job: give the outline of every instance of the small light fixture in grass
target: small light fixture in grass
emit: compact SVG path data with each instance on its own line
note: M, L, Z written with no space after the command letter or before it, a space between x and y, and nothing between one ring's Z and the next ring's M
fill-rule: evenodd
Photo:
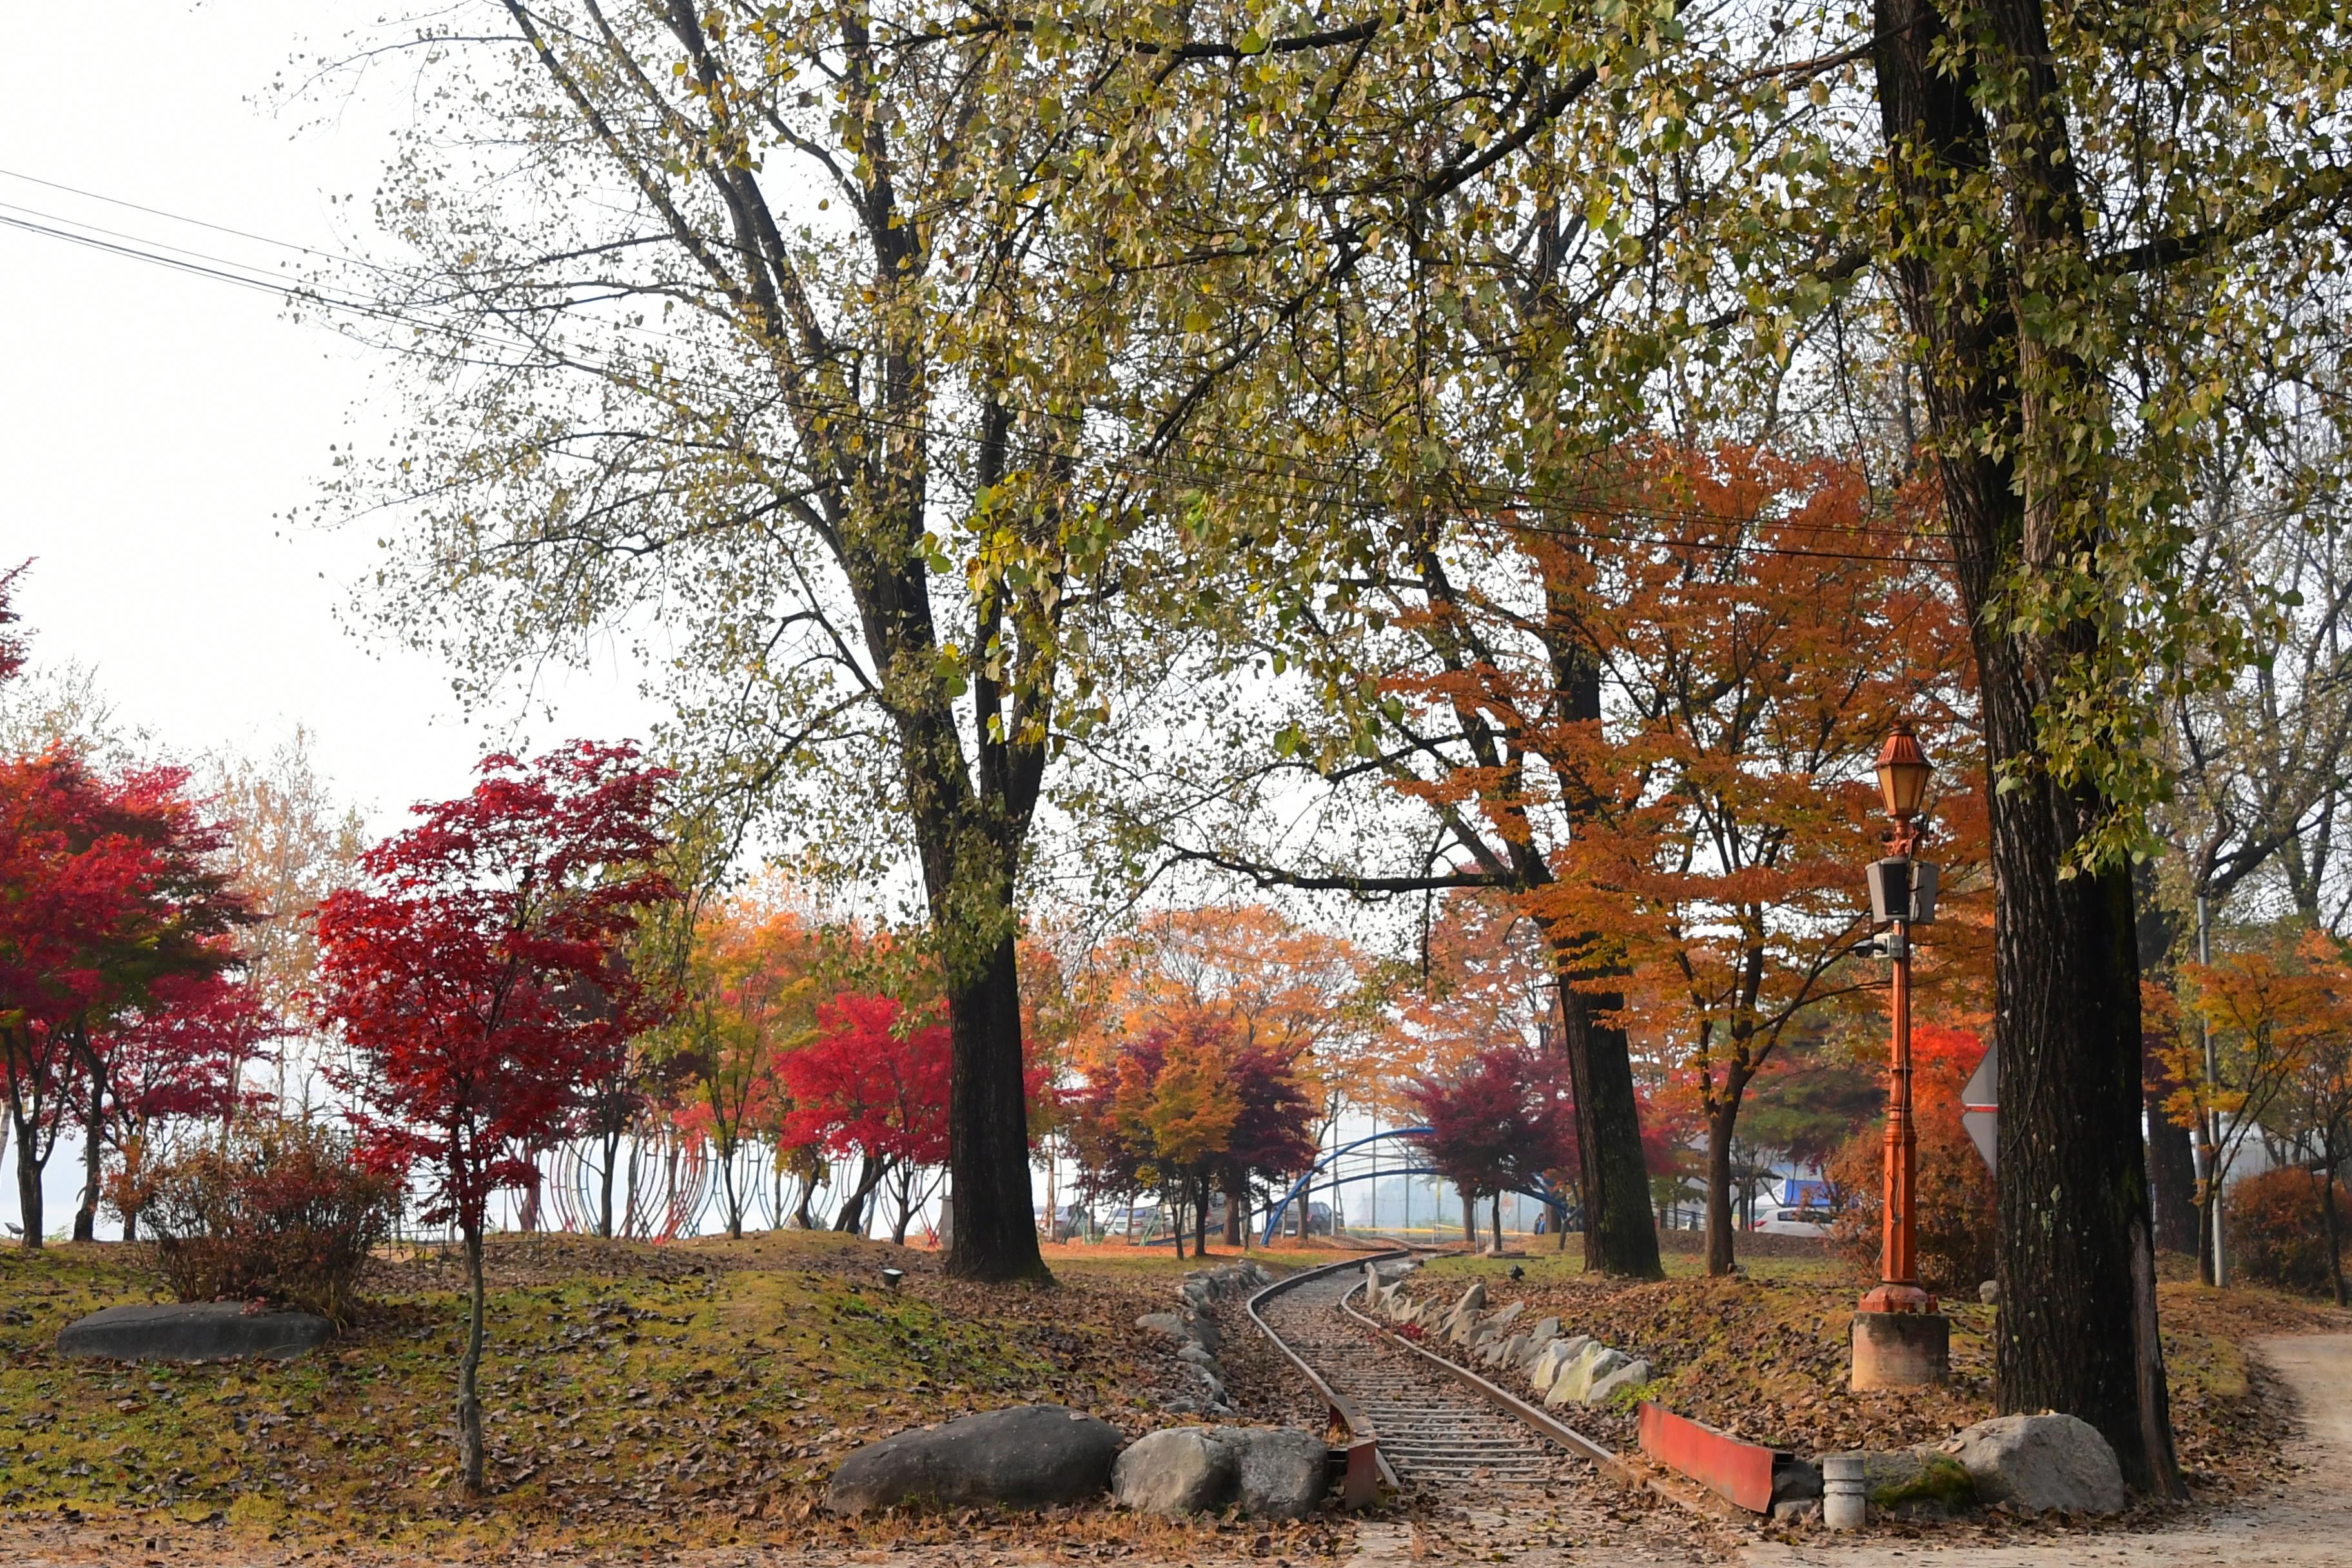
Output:
M885 1268L880 1271L883 1281L887 1289L894 1294L898 1292L905 1276L904 1270L895 1268Z

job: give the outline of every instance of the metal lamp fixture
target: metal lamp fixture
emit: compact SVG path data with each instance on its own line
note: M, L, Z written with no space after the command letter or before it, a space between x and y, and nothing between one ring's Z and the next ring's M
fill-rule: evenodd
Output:
M1906 721L1897 721L1890 731L1874 763L1876 774L1888 815L1899 822L1908 822L1918 815L1933 769L1920 747L1911 726Z
M1875 769L1887 812L1895 824L1886 839L1892 854L1867 868L1874 921L1891 926L1884 950L1892 962L1889 997L1892 1030L1888 1110L1885 1145L1881 1281L1862 1300L1854 1320L1853 1385L1859 1389L1944 1382L1948 1374L1948 1324L1937 1311L1937 1300L1917 1284L1916 1261L1916 1148L1913 1124L1910 928L1933 921L1937 881L1936 867L1913 858L1926 838L1919 815L1933 770L1908 723L1896 722L1880 752Z

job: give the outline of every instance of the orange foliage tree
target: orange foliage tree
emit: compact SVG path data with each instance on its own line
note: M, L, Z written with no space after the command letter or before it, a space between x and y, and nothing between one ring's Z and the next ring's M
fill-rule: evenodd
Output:
M823 995L818 972L824 957L823 935L772 891L747 893L704 910L697 921L682 992L685 1000L656 1046L689 1088L677 1119L682 1127L707 1139L720 1176L719 1191L730 1236L740 1237L752 1174L743 1164L754 1139L764 1133L773 1140L776 1173L797 1168L806 1181L813 1144L783 1136L792 1104L777 1071L781 1057L811 1036Z
M1304 1095L1320 1106L1320 1127L1296 1156L1295 1168L1303 1168L1344 1104L1372 1105L1397 1069L1378 964L1346 939L1303 926L1261 904L1213 904L1149 914L1131 932L1099 946L1070 984L1076 1002L1058 1022L1074 1071L1087 1081L1119 1073L1127 1043L1171 1027L1188 1037L1215 1019L1230 1051L1249 1058L1265 1095L1282 1100L1286 1127L1291 1095ZM1253 1176L1290 1173L1261 1163L1294 1144L1287 1135L1255 1149L1253 1159L1213 1161L1213 1173L1226 1199L1224 1240L1243 1244Z
M1561 718L1551 669L1493 658L1390 683L1421 706L1480 715L1544 768L1557 803L1573 803L1574 830L1549 838L1543 879L1519 902L1547 932L1572 984L1610 1019L1665 1040L1705 1134L1709 1271L1733 1265L1731 1148L1746 1092L1792 1026L1813 1008L1881 983L1880 972L1853 956L1868 928L1863 868L1881 852L1871 761L1891 721L1909 717L1948 757L1966 748L1967 636L1942 574L1903 555L1898 520L1883 515L1853 468L1726 448L1659 456L1629 472L1626 510L1674 520L1647 541L1601 555L1522 543L1551 598L1571 594L1611 688L1598 721ZM1416 787L1441 810L1480 809L1499 825L1530 813L1529 770L1459 769ZM1948 887L1981 858L1981 808L1963 793L1947 791L1943 805Z
M2204 1234L2211 1236L2230 1169L2245 1143L2305 1070L2316 1047L2352 1026L2352 969L2345 964L2335 942L2320 932L2308 932L2252 950L2219 955L2211 963L2185 965L2182 972L2194 1010L2213 1033L2213 1072L2208 1079L2203 1039L2194 1031L2178 1030L2158 1052L2172 1088L2164 1105L2178 1124L2199 1131L2207 1151L2207 1170L2197 1194Z

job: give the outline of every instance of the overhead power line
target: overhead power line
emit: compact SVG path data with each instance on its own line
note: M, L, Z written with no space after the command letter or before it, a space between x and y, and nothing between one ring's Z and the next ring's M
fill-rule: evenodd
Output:
M1549 511L1675 527L1724 522L1725 518L1693 508L1664 508L1445 475L1442 489L1418 497L1363 492L1385 489L1381 472L1355 464L1322 465L1199 441L1189 448L1211 466L1107 454L1089 459L1096 467L1132 478L1246 498L1257 493L1383 516L1410 506L1485 510L1498 526L1533 535L1559 535L1662 551L1693 550L1836 562L1942 566L1946 557L1776 543L1759 539L1706 539L1550 525L1512 514ZM616 363L611 351L541 342L484 330L477 320L456 322L317 280L294 281L268 267L12 203L0 202L0 226L278 298L285 302L535 358L610 378L644 379L640 372ZM0 176L257 244L293 255L355 268L413 286L440 287L444 279L1 168ZM969 447L980 438L967 431L887 416L850 403L829 403L812 412L824 419ZM1921 542L1918 535L1864 524L1793 524L1808 534L1853 536L1907 546ZM598 327L641 340L649 348L700 348L676 334L603 321ZM740 390L664 370L656 382L724 400ZM1023 455L1041 459L1063 457L1056 447L1015 441ZM428 353L416 346L377 341L374 345L404 355Z

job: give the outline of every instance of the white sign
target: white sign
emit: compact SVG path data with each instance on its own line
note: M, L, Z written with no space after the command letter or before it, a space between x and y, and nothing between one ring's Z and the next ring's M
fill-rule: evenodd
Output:
M1997 1170L1996 1157L1997 1102L1997 1047L1990 1047L1961 1091L1961 1122L1990 1169Z

